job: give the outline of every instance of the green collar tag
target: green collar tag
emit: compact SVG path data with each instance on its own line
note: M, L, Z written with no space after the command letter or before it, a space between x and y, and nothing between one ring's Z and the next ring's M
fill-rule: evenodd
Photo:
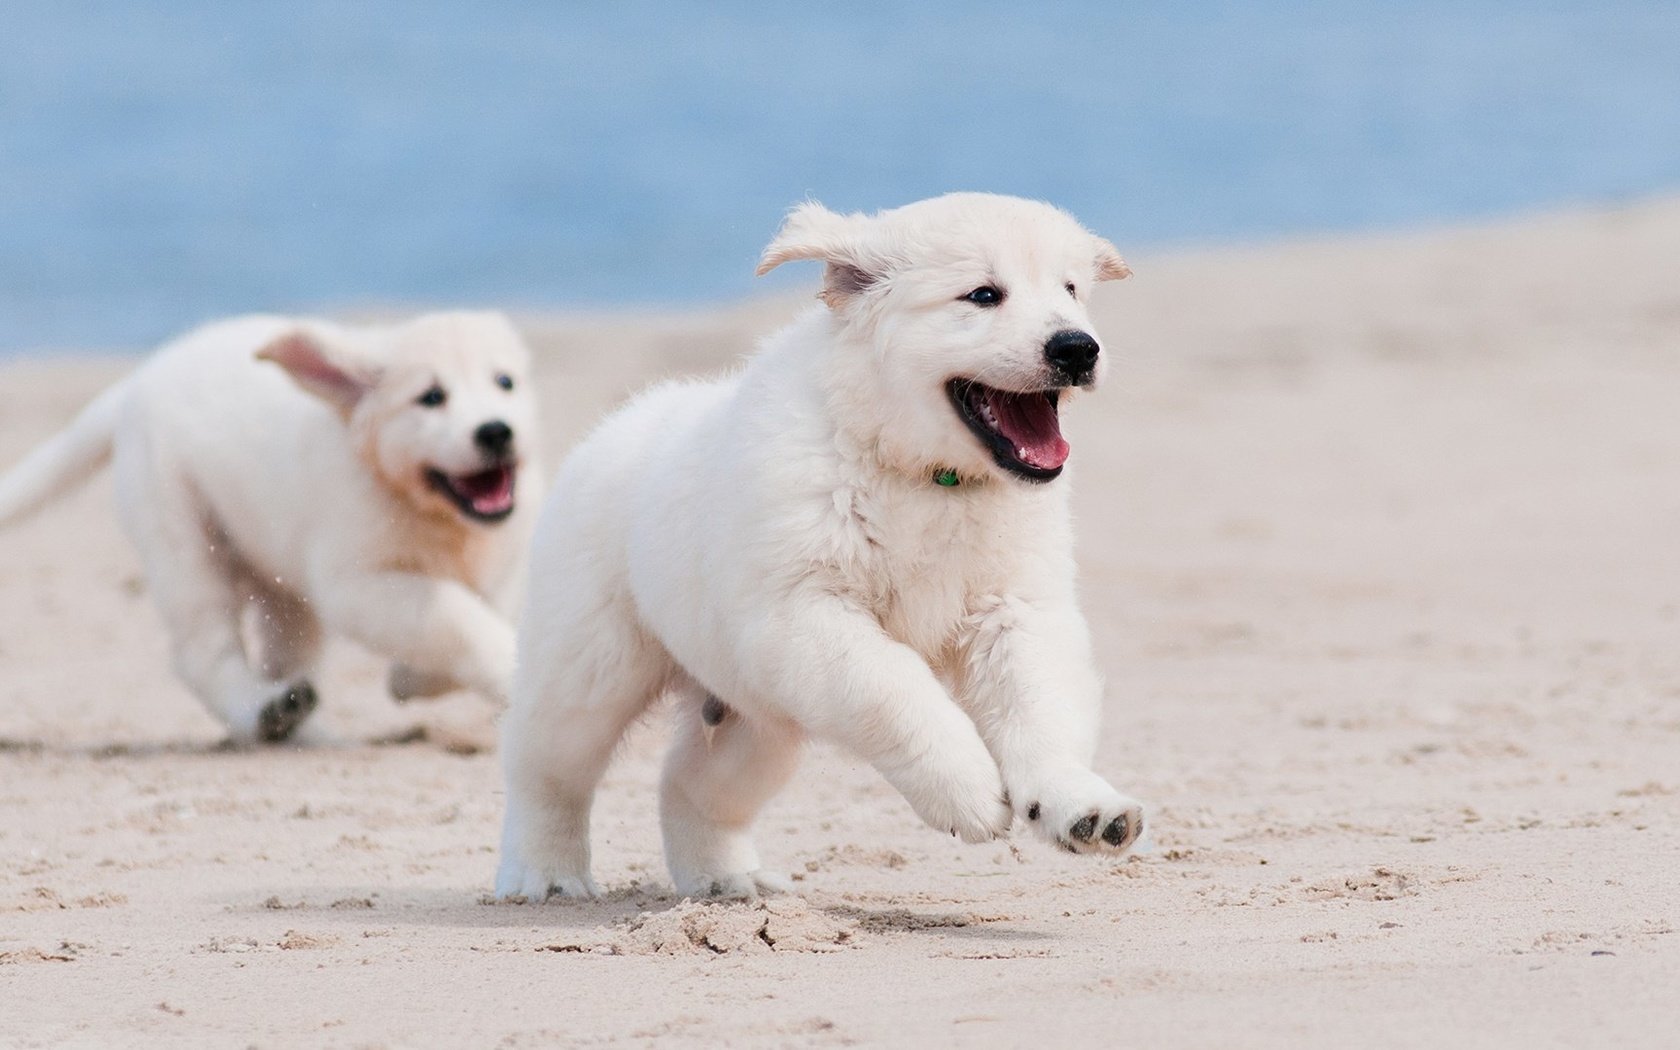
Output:
M960 480L955 470L950 468L943 468L936 471L933 476L935 483L943 487L953 487L959 484Z

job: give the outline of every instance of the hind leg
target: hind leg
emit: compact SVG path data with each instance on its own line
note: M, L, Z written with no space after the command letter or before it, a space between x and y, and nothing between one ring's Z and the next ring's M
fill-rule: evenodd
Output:
M764 892L786 892L792 887L780 876L764 871L750 834L751 824L764 804L784 786L796 768L804 736L790 721L758 717L747 719L698 688L688 688L676 698L674 739L664 767L659 799L666 862L678 893L689 896L755 897Z
M240 636L239 623L244 604L243 597L219 567L207 560L178 555L148 572L158 604L170 633L176 672L213 714L223 720L234 740L276 742L288 738L315 708L317 699L310 681L301 677L284 684L266 678L251 667Z
M309 604L297 596L271 587L265 588L252 581L249 608L254 621L260 670L267 679L279 681L308 676L315 668L322 650L323 630Z
M314 689L301 677L284 684L268 679L251 666L241 635L241 618L250 595L238 558L225 537L209 524L193 495L178 478L140 472L118 451L118 487L124 523L141 556L148 584L172 641L173 661L178 675L239 742L284 740L307 718L317 704Z
M596 786L626 728L668 684L675 668L661 646L638 628L626 607L608 613L581 611L558 629L535 607L524 625L512 699L504 724L502 751L507 783L506 812L495 891L499 899L519 896L537 902L550 896L589 897L600 893L590 874L590 813Z

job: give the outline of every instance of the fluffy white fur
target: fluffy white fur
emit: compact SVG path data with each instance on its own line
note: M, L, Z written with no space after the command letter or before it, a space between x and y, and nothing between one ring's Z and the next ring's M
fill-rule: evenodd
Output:
M343 635L395 660L390 690L401 699L464 685L500 699L507 694L516 640L505 612L534 513L511 508L513 473L521 449L535 448L533 402L526 389L529 351L499 313L432 314L392 327L348 328L321 321L255 316L211 324L164 347L0 480L0 526L42 507L111 458L121 521L140 553L148 584L171 635L177 673L238 741L284 739L309 715L317 700L309 678L326 632ZM495 420L507 425L512 440L486 443L478 431ZM474 503L444 490L464 477L478 479Z
M593 895L588 823L593 791L624 729L662 692L675 695L676 731L659 802L669 871L683 894L750 895L782 885L762 867L748 831L759 807L789 779L807 734L838 742L871 762L933 828L976 842L1005 835L1015 817L1074 852L1121 853L1141 834L1142 808L1091 770L1102 691L1075 592L1066 478L1035 484L1006 469L960 418L945 384L960 377L1023 393L1059 385L1046 367L1046 339L1063 330L1091 331L1085 302L1093 283L1128 273L1114 248L1050 205L964 193L871 216L834 214L813 203L795 210L766 252L759 272L798 258L825 263L824 303L766 343L738 374L712 382L661 385L616 412L568 456L539 521L512 703L504 725L507 812L496 891L501 896ZM963 297L978 286L996 286L1004 301L986 307ZM956 470L959 486L934 484L942 469Z

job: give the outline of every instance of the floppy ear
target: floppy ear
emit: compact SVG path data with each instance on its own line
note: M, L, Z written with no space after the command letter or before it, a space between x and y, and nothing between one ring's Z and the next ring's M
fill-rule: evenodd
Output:
M1121 250L1100 237L1091 236L1097 244L1097 281L1123 281L1132 276L1132 269L1121 256Z
M324 341L319 335L302 329L295 329L282 335L257 351L255 357L260 360L272 361L284 369L298 386L329 404L343 415L348 416L362 397L377 383L380 373L378 366L360 355Z
M869 251L867 233L870 220L862 215L839 215L814 202L806 202L793 210L761 257L755 273L762 276L785 262L804 260L825 261L824 286L820 298L832 308L867 290L885 277L885 262Z
M1120 280L1131 276L1132 271L1114 246L1108 241L1099 237L1092 237L1096 243L1096 277L1097 281Z

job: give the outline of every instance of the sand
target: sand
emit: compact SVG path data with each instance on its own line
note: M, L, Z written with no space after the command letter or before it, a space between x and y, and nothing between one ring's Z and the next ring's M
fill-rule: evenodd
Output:
M1099 314L1118 363L1106 388L1070 412L1084 594L1109 686L1100 768L1153 806L1152 848L1120 862L1061 855L1032 840L967 847L926 829L868 767L821 747L761 822L762 852L796 879L797 896L727 905L673 900L664 882L653 803L660 720L638 731L606 780L597 812L598 903L539 906L487 904L501 804L491 711L471 696L400 708L381 695L379 665L346 647L329 661L315 739L304 747L233 753L169 672L162 634L101 482L0 540L0 1044L209 1046L870 1045L1281 1047L1675 1045L1680 1012L1680 199L1465 229L1137 257L1137 279L1101 291ZM623 395L659 376L722 367L803 301L776 299L712 313L529 319L555 450L565 447ZM0 365L0 463L10 463L130 362L57 360Z

